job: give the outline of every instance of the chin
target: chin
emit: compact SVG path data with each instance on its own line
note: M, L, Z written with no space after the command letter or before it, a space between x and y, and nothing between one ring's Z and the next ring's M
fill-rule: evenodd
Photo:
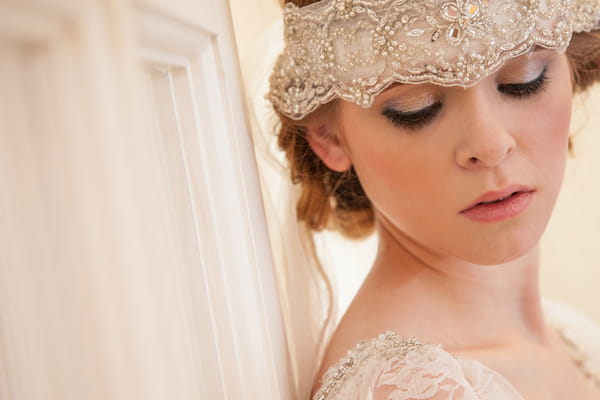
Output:
M472 247L469 249L471 254L465 256L462 258L471 263L478 265L493 266L509 263L525 256L537 250L541 235L535 237L519 238L519 240L501 241L497 241L488 245L483 244L477 248L474 253Z
M462 249L462 259L471 263L479 265L499 265L509 263L519 259L538 250L540 241L550 220L550 210L544 210L526 218L521 219L498 229L492 229L488 232L476 231L469 232L470 240L465 240L465 245Z

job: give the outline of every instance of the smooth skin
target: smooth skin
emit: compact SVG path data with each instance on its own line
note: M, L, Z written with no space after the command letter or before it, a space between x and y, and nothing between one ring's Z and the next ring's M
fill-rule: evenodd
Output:
M572 96L571 77L567 57L553 50L538 49L509 61L499 70L468 89L427 84L394 86L380 94L370 108L363 108L350 102L340 101L336 120L310 126L308 131L311 147L330 169L343 172L353 165L375 210L379 247L374 265L331 339L318 378L360 340L372 338L388 330L429 343L440 343L445 350L460 357L478 360L503 375L526 400L583 400L600 398L600 392L574 364L567 346L544 320L539 291L539 241L552 213L562 182L567 155ZM476 222L459 213L484 193L503 189L511 184L522 184L534 190L531 204L517 216L496 222ZM438 111L411 127L402 121L407 114L414 123L414 113L437 104L441 104ZM542 89L522 96L522 86L543 76L547 77ZM402 111L400 122L393 123L384 110Z

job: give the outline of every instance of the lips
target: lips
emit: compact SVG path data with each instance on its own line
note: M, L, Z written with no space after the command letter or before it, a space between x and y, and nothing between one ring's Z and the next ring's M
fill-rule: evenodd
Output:
M460 215L478 223L494 223L510 219L524 212L529 206L533 200L536 191L529 187L521 185L511 185L501 190L488 192L478 198L466 208L460 212Z

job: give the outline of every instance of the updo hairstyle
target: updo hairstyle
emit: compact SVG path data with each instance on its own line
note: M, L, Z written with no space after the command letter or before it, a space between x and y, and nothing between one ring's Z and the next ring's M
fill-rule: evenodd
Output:
M314 152L308 143L306 127L315 122L336 123L338 100L333 100L319 108L301 120L293 120L276 111L280 123L278 129L278 145L285 152L290 168L292 182L301 186L301 193L296 207L298 220L306 223L311 230L320 231L326 228L336 230L348 238L359 239L367 236L374 231L374 213L371 202L366 195L353 168L341 173L328 168ZM566 52L572 76L574 94L584 92L600 79L600 30L589 32L575 33ZM285 0L285 3L291 2L300 7L314 3L319 0Z

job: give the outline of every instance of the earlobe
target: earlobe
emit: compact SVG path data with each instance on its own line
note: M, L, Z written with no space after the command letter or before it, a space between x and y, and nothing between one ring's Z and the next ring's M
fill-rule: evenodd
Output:
M351 166L351 162L346 153L339 139L335 133L330 131L327 127L323 125L311 126L307 128L307 139L312 149L325 164L326 166L335 171L342 172L348 170Z

